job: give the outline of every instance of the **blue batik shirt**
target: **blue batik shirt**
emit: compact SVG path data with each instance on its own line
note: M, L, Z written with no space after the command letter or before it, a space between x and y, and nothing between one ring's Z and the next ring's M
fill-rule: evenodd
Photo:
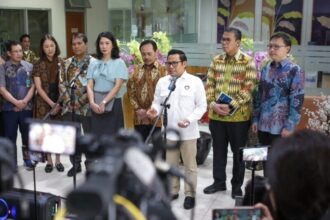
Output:
M279 63L271 62L261 70L260 82L258 87L258 91L255 98L254 103L253 123L257 123L258 130L276 135L280 134L285 127L289 131L293 131L296 125L298 124L301 117L301 110L304 99L304 73L299 66L288 59L284 59Z
M23 60L18 64L14 64L10 59L4 64L0 66L0 87L5 87L8 91L15 99L20 100L24 99L33 84L33 82L31 74L33 66L32 64L27 62ZM2 106L2 111L14 111L15 105L8 101L4 100L4 104ZM23 110L32 110L32 100L30 100L28 104Z

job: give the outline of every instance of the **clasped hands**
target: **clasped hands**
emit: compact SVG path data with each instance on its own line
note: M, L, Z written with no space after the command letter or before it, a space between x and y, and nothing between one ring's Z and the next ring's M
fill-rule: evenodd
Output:
M213 110L218 114L222 116L225 116L229 115L231 110L229 105L227 104L219 104L217 103L213 105Z

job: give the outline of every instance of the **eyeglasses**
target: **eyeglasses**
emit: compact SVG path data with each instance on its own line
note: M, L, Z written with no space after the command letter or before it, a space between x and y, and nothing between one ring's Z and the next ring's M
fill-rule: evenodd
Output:
M180 62L183 62L181 61L175 61L171 62L165 62L165 64L167 67L174 66L172 67L177 67Z
M229 38L222 38L221 41L223 43L227 43L231 42L231 39Z
M267 46L269 50L274 49L274 50L278 50L282 47L286 47L286 45L278 45L274 44L276 45L268 44Z

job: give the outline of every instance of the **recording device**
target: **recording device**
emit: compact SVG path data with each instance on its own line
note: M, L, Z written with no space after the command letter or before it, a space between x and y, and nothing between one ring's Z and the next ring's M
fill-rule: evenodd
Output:
M95 155L98 159L91 165L85 182L73 191L69 193L67 201L67 206L70 213L77 215L79 219L83 217L88 219L97 217L100 219L125 219L130 211L125 204L119 204L113 199L118 195L124 198L134 206L139 207L143 207L143 213L147 219L176 219L171 209L170 202L170 194L166 187L168 185L163 183L163 179L160 178L149 154L157 154L147 145L143 143L141 137L133 131L124 130L120 130L116 135L110 136L105 135L98 138L86 135L78 139L77 148ZM163 143L158 140L158 144ZM160 149L165 146L159 146ZM85 205L88 200L88 206ZM138 207L136 211L140 211ZM174 145L169 146L174 148Z
M175 85L178 78L178 77L173 76L173 77L170 78L170 83L168 87L168 90L173 91L176 89L176 85Z
M267 159L269 146L261 146L257 147L253 147L241 148L240 151L239 156L240 154L240 161L252 161L250 162L266 161Z
M76 143L76 139L78 135L79 129L79 124L72 122L66 122L46 121L34 119L28 120L29 127L28 142L28 146L31 151L40 152L52 153L59 154L73 155L75 153Z
M1 194L0 195L0 220L5 219L36 220L35 218L37 215L39 220L52 220L57 212L58 208L60 207L61 203L60 197L47 193L38 192L37 196L38 206L37 213L35 213L34 204L34 195L33 191L22 189L13 189L9 191Z
M247 206L245 207L241 206L243 207L228 208L218 209L213 209L212 212L212 220L227 219L240 219L245 220L250 219L257 220L261 220L262 216L262 214L261 209Z

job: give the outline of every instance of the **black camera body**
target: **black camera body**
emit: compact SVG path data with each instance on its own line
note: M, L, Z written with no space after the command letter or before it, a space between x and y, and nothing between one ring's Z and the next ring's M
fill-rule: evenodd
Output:
M139 135L133 131L121 130L116 135L110 136L95 137L91 135L86 135L80 138L77 142L77 152L81 152L88 153L96 158L94 163L92 163L88 172L86 180L82 185L68 195L67 205L69 212L77 215L79 219L93 219L97 216L101 219L127 219L127 210L125 206L118 204L114 198L120 197L123 198L141 210L148 220L156 216L156 219L176 219L171 209L169 189L167 189L168 183L164 183L157 172L151 159L148 153L154 153L152 149L147 145L143 143Z

